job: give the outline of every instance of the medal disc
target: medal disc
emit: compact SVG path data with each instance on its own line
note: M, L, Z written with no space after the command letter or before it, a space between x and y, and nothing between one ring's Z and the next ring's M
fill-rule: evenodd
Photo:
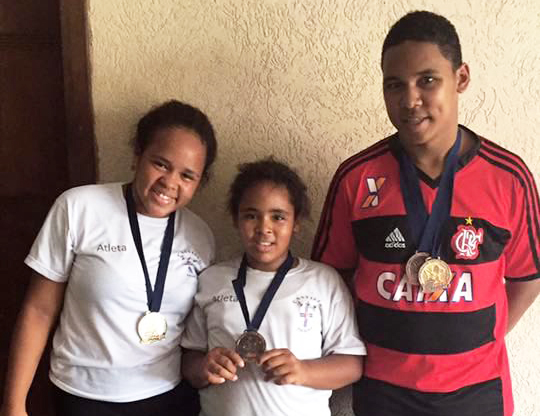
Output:
M236 343L236 352L246 361L256 361L266 350L266 343L264 338L261 334L256 331L245 331L238 339Z
M418 274L418 278L424 292L427 293L432 293L436 291L446 289L449 285L453 277L451 270L447 263L440 259L428 258L420 268Z
M429 253L421 252L417 252L412 256L410 257L406 264L406 278L409 284L418 285L420 284L418 274L419 276L419 271L422 266L429 257Z
M147 312L139 321L137 326L137 330L142 344L150 344L164 339L167 331L167 324L166 320L164 316L158 312Z

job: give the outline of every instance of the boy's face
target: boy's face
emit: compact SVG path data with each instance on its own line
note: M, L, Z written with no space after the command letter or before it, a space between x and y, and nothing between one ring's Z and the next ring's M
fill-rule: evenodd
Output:
M448 141L453 142L457 124L458 102L458 94L462 92L467 88L470 78L468 66L463 63L456 71L452 67L452 63L442 55L438 45L428 42L406 41L398 45L391 47L385 52L382 63L383 77L383 90L386 107L390 120L398 131L400 139L405 146L409 147L419 145L424 145L430 142L437 143Z

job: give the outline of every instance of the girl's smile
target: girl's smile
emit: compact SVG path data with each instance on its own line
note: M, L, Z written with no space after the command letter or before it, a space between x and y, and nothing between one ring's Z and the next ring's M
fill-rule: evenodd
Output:
M141 155L137 158L136 171L133 186L137 212L152 217L165 217L189 203L193 196L202 178L206 155L206 147L195 133L187 129L174 127L160 130L156 132L151 142Z
M292 235L298 228L295 217L294 208L290 201L289 192L285 187L268 182L262 182L245 191L240 202L236 222L248 261L250 267L265 271L275 271L286 259Z

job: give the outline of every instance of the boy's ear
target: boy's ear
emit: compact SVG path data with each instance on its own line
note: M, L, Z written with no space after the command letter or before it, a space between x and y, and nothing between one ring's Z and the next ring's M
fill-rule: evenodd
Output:
M300 225L299 221L295 221L295 223L293 229L293 233L298 233L300 230Z
M456 72L457 80L457 92L460 93L464 92L467 88L470 82L470 70L467 64L466 63L462 63L462 65L458 68Z

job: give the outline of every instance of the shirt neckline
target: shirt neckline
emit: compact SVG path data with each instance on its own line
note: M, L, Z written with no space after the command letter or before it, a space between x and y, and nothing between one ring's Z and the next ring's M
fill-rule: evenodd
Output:
M476 156L481 145L481 139L477 134L463 125L459 124L458 127L469 133L474 142L472 147L469 150L459 157L456 173L469 164L472 159ZM400 153L405 151L399 139L397 132L389 138L389 147L392 154L395 158L398 162ZM415 166L415 168L419 179L431 188L434 189L438 187L443 174L441 174L436 178L432 178Z

